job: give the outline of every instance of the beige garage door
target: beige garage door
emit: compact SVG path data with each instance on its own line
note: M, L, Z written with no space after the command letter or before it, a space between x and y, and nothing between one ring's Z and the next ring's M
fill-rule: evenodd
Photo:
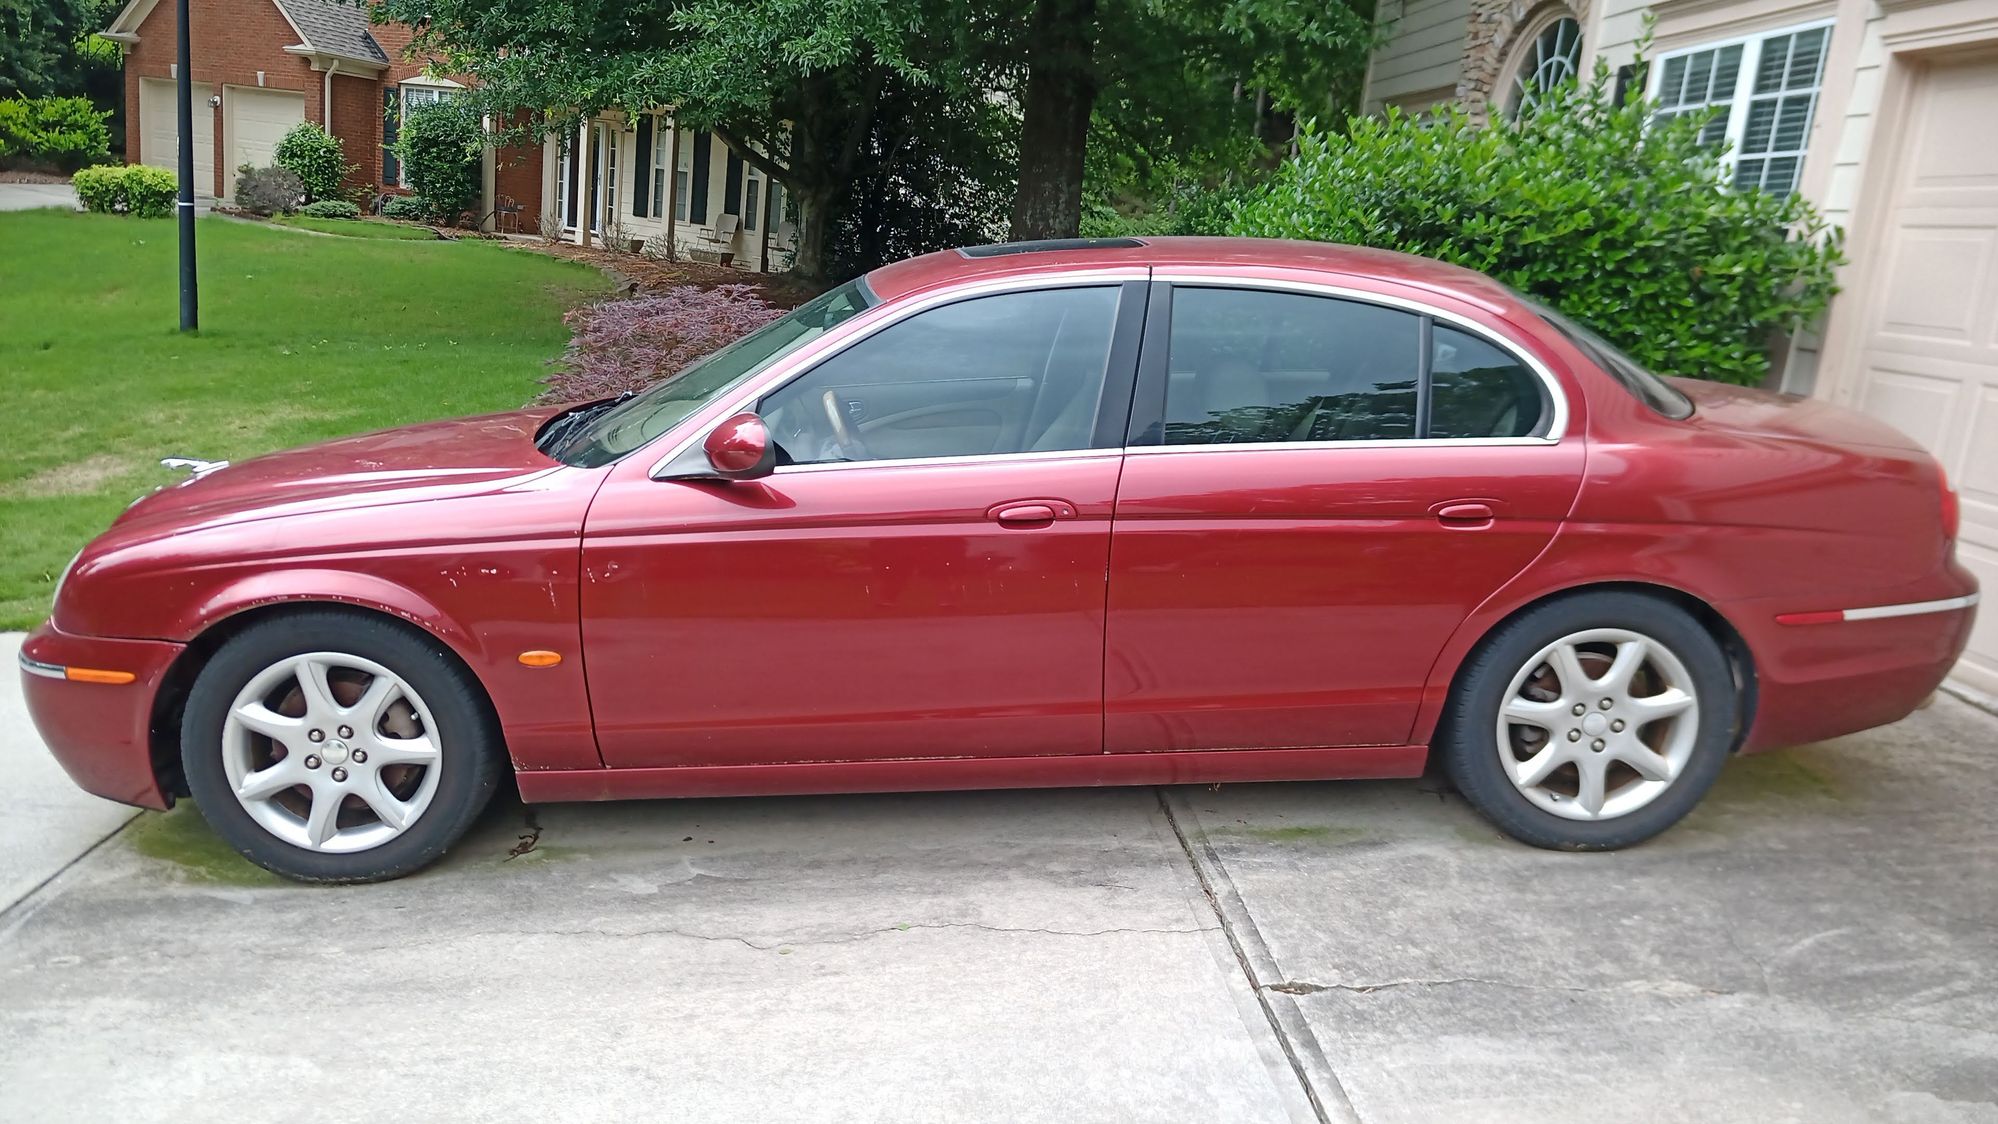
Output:
M177 171L177 117L174 81L143 78L140 83L140 157L144 164ZM194 83L191 88L193 104L195 191L200 197L213 196L214 172L213 110L208 103L214 91L212 86Z
M298 92L229 86L223 90L223 119L229 190L233 191L236 170L246 164L262 168L272 163L274 149L285 133L304 120L304 95Z
M1933 65L1913 85L1889 212L1876 253L1877 268L1865 294L1865 321L1858 405L1930 445L1947 469L1962 497L1963 526L1958 555L1992 596L1984 606L1956 678L1974 688L1998 695L1998 57Z

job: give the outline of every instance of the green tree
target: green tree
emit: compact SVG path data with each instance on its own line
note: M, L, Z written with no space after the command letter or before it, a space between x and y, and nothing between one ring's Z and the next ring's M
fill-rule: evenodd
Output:
M543 128L605 109L673 106L683 126L714 129L742 158L785 186L799 228L793 268L804 279L828 277L827 253L839 201L878 145L877 115L898 86L960 88L967 71L950 63L962 58L979 29L958 0L667 0L635 4L601 0L385 0L376 17L410 22L424 28L423 46L444 51L448 67L474 76L478 105L503 112L525 107L544 111Z
M101 75L116 75L120 61L116 47L94 35L109 23L120 6L115 0L0 0L0 97L87 95L103 100Z
M414 107L405 114L394 149L410 184L435 219L448 223L475 205L481 189L481 153L485 140L478 113L460 98Z

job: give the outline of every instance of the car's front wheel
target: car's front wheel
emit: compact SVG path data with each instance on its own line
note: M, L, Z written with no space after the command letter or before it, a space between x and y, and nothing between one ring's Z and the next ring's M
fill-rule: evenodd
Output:
M433 862L458 840L488 802L496 785L501 751L497 729L478 689L443 648L393 622L335 611L312 611L255 624L226 643L203 668L190 693L182 725L182 761L191 795L214 830L251 861L289 878L318 882L360 882L399 877Z
M1739 708L1730 662L1720 645L1692 616L1664 601L1634 592L1610 591L1576 595L1543 605L1505 624L1462 671L1435 746L1448 775L1470 803L1509 835L1535 846L1578 850L1612 849L1643 842L1684 817L1712 785L1731 749Z

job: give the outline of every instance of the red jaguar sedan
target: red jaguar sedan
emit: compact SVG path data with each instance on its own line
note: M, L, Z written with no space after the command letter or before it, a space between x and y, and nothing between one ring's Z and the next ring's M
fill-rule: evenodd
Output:
M1958 503L1936 461L1895 429L1821 402L1651 375L1588 330L1476 273L1419 258L1330 245L1223 239L1119 239L997 245L927 255L849 282L634 397L393 429L223 466L195 461L193 478L140 500L76 558L20 658L34 721L71 776L92 793L155 809L190 795L220 836L273 872L320 883L394 878L433 862L464 833L509 768L526 800L1418 776L1433 764L1498 828L1533 846L1591 850L1639 843L1688 814L1729 757L1897 721L1933 692L1967 641L1977 584L1953 558Z

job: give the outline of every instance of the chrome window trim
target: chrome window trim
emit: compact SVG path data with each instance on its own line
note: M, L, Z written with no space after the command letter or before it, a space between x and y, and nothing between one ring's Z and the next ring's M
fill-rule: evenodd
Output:
M943 466L1086 459L1109 459L1123 456L1127 450L1116 448L1085 448L1069 450L1034 451L1012 453L887 459L778 466L772 475L785 475L875 468L939 467Z
M1104 286L1147 281L1152 273L1149 267L1121 267L1047 274L1016 275L955 285L906 299L903 303L877 307L835 328L746 386L746 392L728 398L724 409L713 404L682 420L675 430L686 428L686 436L678 439L672 431L655 440L673 443L648 469L648 476L657 480L668 464L694 446L713 424L744 410L834 356L889 327L919 313L960 300L1009 292L1055 288ZM815 465L784 466L776 470L852 468L891 463L883 460ZM988 459L1016 459L1040 454L985 454ZM1100 452L1114 453L1118 450L1054 450L1054 455ZM968 457L924 458L923 460L959 463L972 459ZM900 466L918 462L899 461ZM867 315L879 311L878 319Z
M1428 448L1461 446L1524 447L1558 445L1566 435L1570 414L1566 393L1550 369L1519 342L1461 314L1418 300L1326 283L1255 277L1236 274L1156 270L1152 279L1183 287L1249 288L1291 292L1357 301L1424 315L1486 341L1521 363L1542 381L1552 414L1546 434L1531 437L1390 439L1323 442L1259 442L1141 446L1127 446L1127 452L1153 454L1164 452L1271 449L1419 447Z

